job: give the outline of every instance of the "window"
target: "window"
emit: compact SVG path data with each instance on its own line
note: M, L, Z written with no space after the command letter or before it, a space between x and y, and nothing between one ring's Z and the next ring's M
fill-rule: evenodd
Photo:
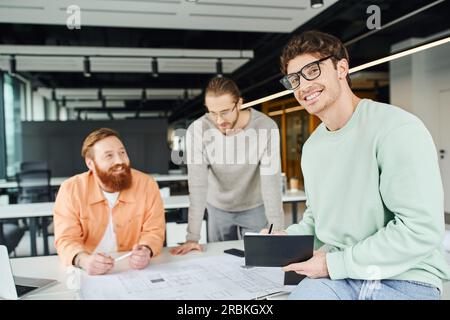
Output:
M3 78L3 104L4 126L4 131L6 155L6 177L13 177L18 170L22 157L21 120L21 110L25 110L25 91L24 84L20 81L4 73Z

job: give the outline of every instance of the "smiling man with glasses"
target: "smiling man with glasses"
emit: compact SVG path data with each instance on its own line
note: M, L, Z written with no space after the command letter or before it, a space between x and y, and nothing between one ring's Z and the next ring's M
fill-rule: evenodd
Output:
M283 50L281 58L282 71L285 75L280 81L286 89L292 90L296 99L311 114L320 118L322 122L304 144L301 164L304 177L307 206L301 222L290 226L283 233L315 236L315 255L308 261L288 265L283 269L307 276L290 295L290 299L439 299L443 280L450 280L450 268L445 259L442 243L445 227L444 221L443 192L435 145L429 132L418 118L395 106L359 98L352 92L349 74L349 59L347 51L340 40L331 35L315 31L309 31L292 38Z
M171 254L184 254L192 250L203 250L199 243L201 226L206 207L208 212L208 241L213 242L217 241L236 240L242 237L245 232L258 232L270 223L279 230L284 229L284 219L282 207L281 188L279 133L276 123L262 112L249 108L241 111L242 100L238 87L232 80L225 77L215 77L209 82L205 91L206 114L189 125L186 141L186 151L188 158L188 181L190 205L188 215L187 242L171 250Z
M280 80L280 82L285 88L289 90L293 90L297 89L300 85L301 77L308 81L316 80L321 74L320 63L333 57L333 54L326 57L319 59L308 64L301 68L300 72L295 72L287 75Z

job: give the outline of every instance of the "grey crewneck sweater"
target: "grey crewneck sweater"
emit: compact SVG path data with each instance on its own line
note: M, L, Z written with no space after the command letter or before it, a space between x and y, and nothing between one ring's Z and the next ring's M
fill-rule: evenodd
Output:
M232 212L239 212L254 208L264 204L266 214L269 224L274 223L274 230L284 230L284 217L282 206L280 163L279 131L275 122L267 116L256 110L250 108L251 114L249 122L242 131L233 135L223 135L206 114L189 125L186 138L189 194L190 205L188 215L187 240L199 241L201 225L207 203L221 210Z

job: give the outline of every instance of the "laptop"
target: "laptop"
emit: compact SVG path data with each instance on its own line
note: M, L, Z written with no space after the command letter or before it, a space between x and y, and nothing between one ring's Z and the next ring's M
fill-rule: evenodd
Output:
M28 295L34 294L37 291L50 286L57 283L57 280L44 279L17 277L13 276L8 251L6 246L0 244L0 299L20 299Z

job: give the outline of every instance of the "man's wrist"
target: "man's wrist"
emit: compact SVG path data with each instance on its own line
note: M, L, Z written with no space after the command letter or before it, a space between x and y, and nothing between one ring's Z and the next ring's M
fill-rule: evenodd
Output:
M83 251L78 253L77 253L74 258L73 261L73 265L78 268L83 269L81 263L82 257L87 253Z
M150 257L153 257L153 252L151 248L150 247L150 246L143 244L142 246L146 247L150 252Z

